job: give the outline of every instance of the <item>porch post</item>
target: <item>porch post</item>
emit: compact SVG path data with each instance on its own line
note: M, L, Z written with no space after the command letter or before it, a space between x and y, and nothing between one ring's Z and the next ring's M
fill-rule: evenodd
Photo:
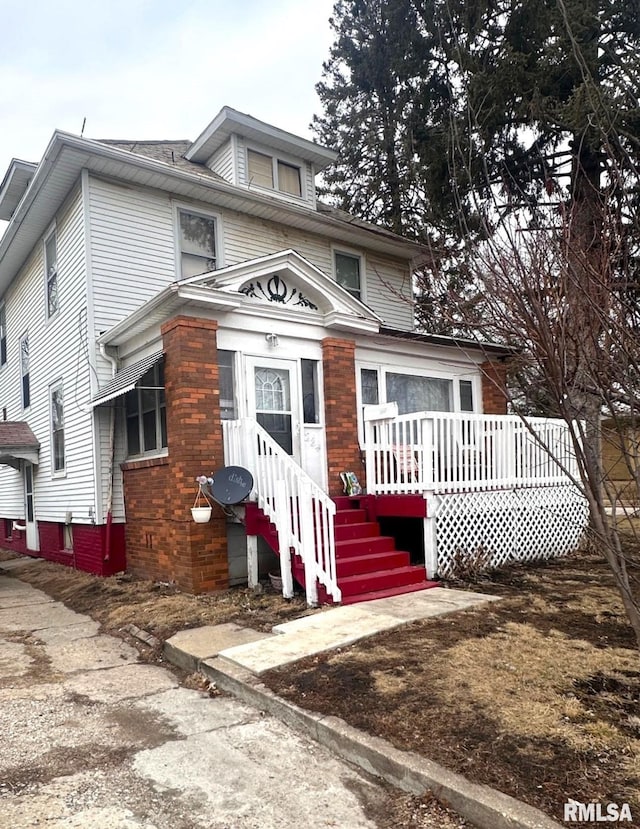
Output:
M426 516L423 521L425 563L426 577L431 580L438 573L438 562L436 514L438 504L435 496L433 492L425 493L426 509Z
M248 583L248 587L252 588L257 586L259 582L258 565L258 537L255 535L251 535L247 534L246 539L247 561Z
M329 337L322 340L325 402L325 413L328 478L328 491L331 496L342 495L342 485L339 476L341 472L352 471L360 478L360 482L364 485L364 473L357 433L357 403L356 399L355 342L350 340Z

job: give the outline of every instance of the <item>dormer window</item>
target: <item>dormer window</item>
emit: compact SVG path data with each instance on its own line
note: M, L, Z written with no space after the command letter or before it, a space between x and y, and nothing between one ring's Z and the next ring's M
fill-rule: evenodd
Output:
M300 167L294 165L260 152L249 149L247 153L248 175L248 183L261 187L278 191L298 197L302 197L301 176Z

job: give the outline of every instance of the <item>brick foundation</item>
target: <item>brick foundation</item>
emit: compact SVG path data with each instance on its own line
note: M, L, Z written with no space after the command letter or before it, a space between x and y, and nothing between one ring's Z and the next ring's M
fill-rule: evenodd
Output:
M217 321L180 316L169 321L162 329L165 366L168 454L165 458L123 464L126 516L127 567L137 575L160 580L175 581L181 589L194 594L228 588L228 568L226 520L220 508L215 505L210 523L194 524L190 512L197 490L196 475L209 474L224 463L219 401L219 386L216 339Z
M482 373L482 388L483 410L484 414L507 414L506 371L506 364L486 361L479 366Z
M333 338L326 338L322 341L325 406L326 438L329 493L333 497L342 494L343 490L339 475L345 471L355 471L363 487L365 472L361 457L357 433L357 415L355 353L355 343L349 340Z

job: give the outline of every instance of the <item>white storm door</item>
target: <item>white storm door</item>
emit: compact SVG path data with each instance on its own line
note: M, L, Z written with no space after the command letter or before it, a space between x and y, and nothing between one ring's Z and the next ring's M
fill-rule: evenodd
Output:
M39 543L37 526L35 518L34 493L34 482L33 467L31 463L24 462L24 483L25 505L26 545L28 550L39 551Z
M300 459L300 418L298 365L296 361L270 358L252 357L247 359L248 365L248 403L249 415L255 418L259 425L290 455L299 463Z

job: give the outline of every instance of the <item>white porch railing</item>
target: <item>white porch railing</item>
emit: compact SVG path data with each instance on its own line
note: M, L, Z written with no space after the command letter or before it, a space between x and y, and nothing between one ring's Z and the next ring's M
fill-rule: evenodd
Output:
M398 416L380 417L373 406L369 412L365 406L365 445L367 489L370 494L452 493L509 488L568 484L579 475L567 425L562 419L528 418L525 424L519 416L451 413L427 411Z
M269 435L253 418L245 418L232 421L223 421L225 464L243 466L252 473L258 505L278 531L284 596L289 597L293 595L291 568L291 552L300 556L304 565L307 603L314 605L318 601L316 580L323 585L336 602L341 601L341 592L337 584L334 527L335 503Z

